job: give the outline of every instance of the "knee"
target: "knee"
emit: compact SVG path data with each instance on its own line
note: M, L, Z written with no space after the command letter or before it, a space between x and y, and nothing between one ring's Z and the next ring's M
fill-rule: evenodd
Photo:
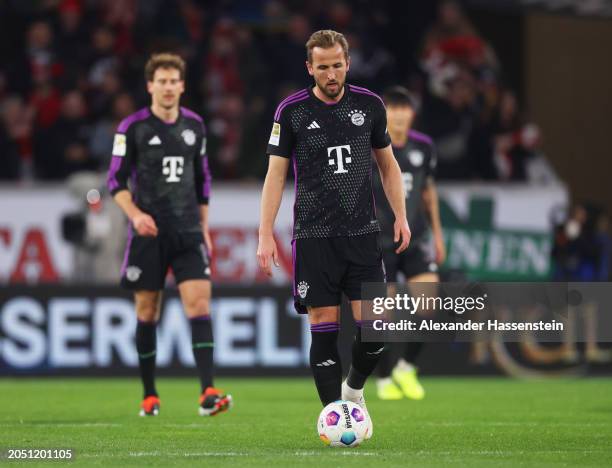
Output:
M208 315L210 314L209 301L207 297L200 296L184 302L185 310L188 317L190 318Z
M159 318L159 296L152 296L140 297L136 296L136 311L138 320L145 322L156 322Z
M311 326L323 323L338 322L338 312L333 308L309 308L309 319Z

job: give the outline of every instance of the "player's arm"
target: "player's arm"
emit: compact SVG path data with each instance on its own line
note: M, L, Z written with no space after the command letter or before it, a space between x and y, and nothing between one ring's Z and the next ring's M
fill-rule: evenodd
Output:
M212 241L209 230L209 224L208 209L212 179L208 163L206 148L206 141L207 141L204 124L202 126L202 136L199 155L194 158L194 168L196 195L200 208L200 220L204 239L209 255L212 255L213 249Z
M446 252L439 210L439 200L436 186L433 177L427 177L425 188L423 189L422 196L423 202L425 209L429 216L434 241L436 256L436 263L440 264L444 263L446 256Z
M391 144L384 148L374 148L375 157L379 170L384 191L395 217L394 228L394 241L397 242L401 240L400 246L396 249L396 253L400 253L408 247L411 235L407 220L405 204L405 196L401 170L393 154Z
M272 264L279 266L277 247L273 235L274 224L281 202L291 155L295 141L288 113L280 104L276 111L275 118L266 152L269 156L268 168L262 192L260 212L259 241L257 256L259 266L268 276L272 276Z
M408 247L411 235L407 220L406 212L404 187L401 170L393 154L390 137L387 130L387 121L386 110L381 100L375 102L373 121L371 136L371 144L380 173L384 191L395 217L394 228L394 242L402 241L401 242L395 253L400 253Z
M272 276L271 267L272 262L279 267L278 258L278 251L273 236L273 230L274 224L281 202L290 160L285 157L271 155L262 193L260 213L259 240L257 255L259 265L268 276Z
M123 132L118 132L115 136L110 168L109 169L107 182L108 188L115 201L126 215L139 235L144 236L155 236L159 233L157 227L152 217L140 210L133 200L127 184L134 158L134 152L131 140L132 136L129 129Z

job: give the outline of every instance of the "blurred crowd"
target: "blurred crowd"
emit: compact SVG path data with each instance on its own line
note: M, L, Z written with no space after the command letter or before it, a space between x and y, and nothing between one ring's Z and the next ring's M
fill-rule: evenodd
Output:
M4 59L0 65L0 180L62 180L78 171L106 171L113 135L118 121L148 103L142 70L150 52L165 50L179 53L188 61L187 90L183 104L204 115L208 127L210 167L216 179L262 178L268 165L264 154L275 105L286 95L310 83L304 65L306 40L314 30L331 27L347 34L351 48L350 81L379 92L391 84L403 84L413 91L421 107L416 127L434 137L439 152L439 175L441 179L533 181L544 160L539 156L540 131L526 119L514 91L504 84L503 68L493 48L478 32L457 2L448 0L436 2L346 1L236 0L212 2L192 0L17 0L0 2L0 50Z

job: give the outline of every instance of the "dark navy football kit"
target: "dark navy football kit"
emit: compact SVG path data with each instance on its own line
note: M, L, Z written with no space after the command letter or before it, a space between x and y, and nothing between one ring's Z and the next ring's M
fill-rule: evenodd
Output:
M111 165L108 176L108 187L112 195L122 190L129 189L138 208L153 217L158 228L157 237L138 236L130 222L126 250L121 272L121 285L129 289L138 290L159 290L163 288L168 268L172 269L177 284L188 279L210 279L209 259L203 237L200 221L200 205L208 205L211 181L206 154L206 135L203 120L195 113L181 106L177 120L173 123L164 122L153 114L149 108L145 108L129 116L120 123L114 141Z
M366 282L385 282L379 233L380 227L376 217L372 187L372 149L386 148L391 143L386 127L386 111L381 99L368 89L346 84L341 100L336 103L325 103L314 95L312 88L301 90L282 101L276 111L267 154L291 159L295 177L295 193L293 238L294 282L293 289L296 308L300 313L306 313L306 307L339 306L343 292L352 300L361 300L361 283Z
M383 186L378 173L374 167L374 190L376 202L377 217L381 226L381 237L385 267L388 281L393 282L398 281L398 273L402 273L406 279L423 273L432 272L437 272L437 265L429 258L427 236L429 229L428 217L423 204L422 193L426 186L427 180L435 176L436 160L435 148L431 139L427 136L412 129L408 134L408 140L403 147L393 147L393 152L402 172L406 197L406 210L411 231L411 241L409 247L398 255L395 251L397 247L393 239L394 234L393 227L395 218L392 210L385 196Z

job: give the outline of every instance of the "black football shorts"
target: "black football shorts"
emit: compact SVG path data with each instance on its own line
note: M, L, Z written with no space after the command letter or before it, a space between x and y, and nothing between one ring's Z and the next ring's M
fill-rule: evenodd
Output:
M394 282L398 281L398 274L401 272L406 280L415 276L426 273L438 273L438 265L430 259L427 250L427 244L425 239L412 239L408 248L399 254L395 254L395 247L384 248L383 256L388 282Z
M155 291L163 289L168 269L171 267L177 284L186 280L197 279L210 279L210 265L208 253L201 233L193 232L160 232L156 237L129 235L124 259L121 270L121 286L131 290L150 290Z
M362 299L362 283L369 282L382 283L386 281L382 259L382 252L378 232L364 235L321 238L297 239L293 241L293 292L295 308L300 313L307 313L307 307L337 306L341 304L341 296L344 292L350 301Z

